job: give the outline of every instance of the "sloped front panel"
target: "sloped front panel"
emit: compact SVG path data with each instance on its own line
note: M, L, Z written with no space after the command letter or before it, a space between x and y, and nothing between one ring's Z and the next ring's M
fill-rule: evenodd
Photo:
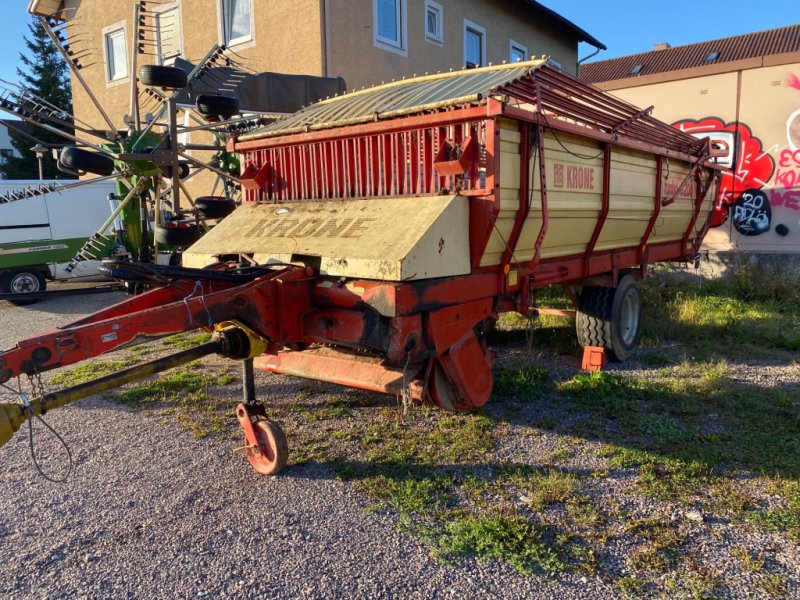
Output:
M390 198L278 204L246 205L237 209L183 254L183 265L193 267L202 267L217 260L221 255L249 254L260 264L281 263L307 264L318 267L322 274L390 281L418 280L469 273L468 203L466 197L449 196Z

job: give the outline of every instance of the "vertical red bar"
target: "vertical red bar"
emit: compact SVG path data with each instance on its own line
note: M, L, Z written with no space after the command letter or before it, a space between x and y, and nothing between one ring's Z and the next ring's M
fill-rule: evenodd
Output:
M361 194L363 198L368 196L368 181L367 179L369 167L368 160L368 147L366 138L362 137L358 138L359 152L359 161Z
M423 159L423 183L422 191L427 194L433 192L433 157L434 137L435 133L433 128L427 128L422 131L423 139Z
M409 134L410 171L411 186L410 187L410 193L414 195L418 194L420 189L419 175L420 171L419 167L420 153L420 139L423 134L422 130L415 130Z
M404 193L406 176L406 167L404 137L405 132L398 132L393 135L393 147L396 183L396 195L400 195Z
M338 140L335 144L336 158L337 166L336 170L337 194L336 198L344 198L344 180L346 165L344 154L344 140Z
M383 163L385 190L385 195L388 196L393 195L394 191L393 163L392 138L391 134L384 134L381 136L383 143Z
M371 179L371 196L380 196L380 161L379 136L372 136L370 139L370 147Z
M325 185L325 193L324 197L327 199L332 199L334 194L333 189L333 171L334 167L332 143L329 141L324 142L325 160L325 171L324 175Z
M356 139L351 138L346 141L347 149L348 179L347 192L346 194L349 199L357 196L357 171L356 148Z

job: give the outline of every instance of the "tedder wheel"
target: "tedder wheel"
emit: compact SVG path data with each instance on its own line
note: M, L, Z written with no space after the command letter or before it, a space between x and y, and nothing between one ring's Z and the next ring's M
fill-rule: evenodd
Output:
M238 101L236 98L218 95L200 94L196 100L196 107L198 112L202 115L208 117L208 116L219 117L223 119L228 119L239 114L240 109Z
M236 207L235 201L229 198L222 196L205 196L199 197L195 200L195 208L201 213L200 216L203 219L220 219L229 215Z
M641 332L641 297L635 277L628 274L620 278L616 288L585 286L580 294L579 305L576 317L576 329L579 342L582 346L596 346L606 348L612 360L621 361L626 360L639 343Z
M181 89L187 86L188 80L186 72L182 68L158 65L141 65L139 72L139 80L143 85L168 89Z
M38 271L16 270L4 275L0 280L0 290L6 294L18 294L23 295L27 293L43 292L46 291L46 281L42 274ZM38 299L14 299L9 301L13 304L20 306L29 305L38 302Z
M156 226L155 231L155 239L158 244L170 246L187 246L192 244L198 240L203 234L195 223L175 221Z
M59 158L59 163L63 166L72 171L85 172L105 176L111 175L114 170L114 163L113 159L107 156L72 146L65 146L61 151Z
M286 466L288 458L288 443L285 434L278 424L259 417L253 424L253 429L258 439L258 446L264 448L263 452L252 448L248 450L247 457L252 467L259 473L265 475L273 475L278 473Z

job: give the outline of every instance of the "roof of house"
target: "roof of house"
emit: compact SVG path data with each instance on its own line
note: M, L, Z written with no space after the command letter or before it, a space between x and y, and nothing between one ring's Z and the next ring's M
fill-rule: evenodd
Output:
M599 49L604 50L608 48L587 32L553 10L534 0L515 0L518 2L533 8L547 16L557 24L565 28L570 32L577 36L579 42L585 42Z
M627 56L583 64L580 69L580 80L593 84L713 65L719 65L729 62L795 52L800 52L800 24L786 27L686 45L651 51Z

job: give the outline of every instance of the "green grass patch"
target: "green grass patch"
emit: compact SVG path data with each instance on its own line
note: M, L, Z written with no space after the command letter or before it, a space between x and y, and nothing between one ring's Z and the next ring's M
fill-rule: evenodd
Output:
M187 332L170 336L162 340L162 344L167 347L174 350L185 350L190 349L208 342L212 339L212 334L207 332L198 333L194 332Z
M497 396L505 396L527 401L539 398L548 390L548 372L542 365L525 365L519 368L503 368L495 370L493 394Z
M771 291L768 284L761 290L748 286L744 287L734 280L709 280L701 282L682 282L675 279L660 280L656 277L642 283L644 307L643 340L644 345L657 345L663 340L678 340L693 351L705 357L724 356L735 358L749 358L754 349L767 350L800 351L800 323L797 318L800 305L796 292L789 294Z
M209 374L201 369L199 363L190 363L189 365L169 371L155 379L115 393L110 397L132 407L158 406L161 410L161 414L174 416L197 440L210 435L226 437L232 434L231 427L236 422L232 409L234 403L208 398L207 389L213 386L223 386L230 383L230 374L224 372L218 375Z
M106 361L94 360L58 373L49 378L48 385L58 387L70 387L96 379L103 376L111 374L134 365L138 362L135 358Z
M564 566L559 557L558 549L550 542L545 539L545 530L526 519L519 516L503 516L469 515L459 519L447 522L436 541L435 550L438 555L446 559L462 556L475 555L479 560L498 559L506 561L521 573L530 573L536 570L551 572L561 570Z

